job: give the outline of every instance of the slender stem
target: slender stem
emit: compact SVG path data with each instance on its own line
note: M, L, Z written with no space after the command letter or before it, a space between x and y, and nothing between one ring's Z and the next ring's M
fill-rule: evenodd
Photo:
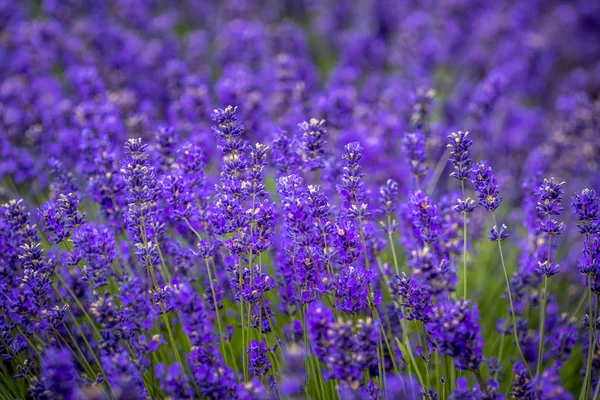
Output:
M546 309L546 305L547 297L546 299L547 283L548 277L544 275L544 286L540 311L540 336L537 365L536 374L539 377L541 376L543 360L543 351L544 341L545 325ZM539 384L539 379L538 380L538 386Z
M235 363L235 357L231 348L229 345L229 342L227 342L227 346L224 345L223 337L223 331L221 322L219 312L218 304L216 294L214 287L210 266L207 259L205 259L205 263L209 279L213 302L214 307L219 331L219 340L221 347L223 347L225 353L230 353L233 358L233 362ZM227 354L225 357L226 361L228 359Z
M592 319L592 304L593 302L591 288L591 273L588 276L588 305L589 309L588 313L589 317L589 336L588 353L586 365L586 371L582 389L579 397L580 399L584 398L587 393L587 389L591 383L591 369L594 350L593 351L594 343L594 322Z
M87 320L95 334L98 339L102 339L99 331L92 319L77 297L63 279L60 274L55 272L55 275L63 286L74 300L83 313L83 314ZM56 292L61 300L66 303L58 291L57 289Z
M367 252L365 237L363 227L362 218L360 217L358 218L359 222L360 234L362 247L363 249L363 255L364 257L366 270L369 271L370 267L369 266L369 260Z
M450 153L450 149L446 149L436 165L433 175L428 185L427 186L426 191L430 196L437 184L447 162ZM418 188L418 183L417 186Z
M599 392L600 386L600 381L596 384L596 388L594 392L593 400L597 400Z
M467 213L463 211L462 213L463 215L463 300L466 301L467 295ZM464 180L461 180L461 191L462 199L464 202L465 198Z
M540 336L537 365L536 374L539 378L541 376L543 360L543 349L544 343L545 323L546 311L547 293L547 276L544 276L544 286L542 294L542 300L540 310ZM551 255L552 235L550 235L548 242L548 248L547 263L546 267L549 268L551 260ZM538 386L540 380L538 378Z
M498 356L497 359L500 362L502 359L504 344L505 338L505 334L503 333L501 333L500 343ZM494 380L496 380L498 379L498 375L500 368L497 368L495 373L494 376Z
M399 268L396 251L393 240L392 230L391 229L392 225L391 220L391 218L388 214L387 218L388 226L387 232L388 230L388 237L393 258L395 270L396 274L399 275Z
M479 369L473 371L474 375L480 386L485 392L489 398L490 395L487 384L483 378Z
M163 266L163 271L167 280L170 283L172 281L166 264L163 254L159 245L158 239L159 238L155 237L154 240L161 262L162 268Z
M588 295L587 291L584 291L583 296L582 294L581 298L578 303L577 306L573 312L572 315L577 315L581 309L584 305L588 296Z
M239 259L239 283L238 281L240 294L239 294L241 326L242 342L242 367L244 379L244 383L248 382L248 372L246 356L246 352L247 348L244 348L246 343L245 336L245 319L244 304L242 296L243 274L242 257L240 254Z
M509 301L511 311L513 331L514 336L516 345L520 356L531 378L532 374L528 364L523 354L519 341L517 329L517 321L515 313L514 308L511 291L510 282L509 280L500 240L497 241L497 242L505 279L506 282ZM495 213L496 212L492 212L494 224L498 229Z

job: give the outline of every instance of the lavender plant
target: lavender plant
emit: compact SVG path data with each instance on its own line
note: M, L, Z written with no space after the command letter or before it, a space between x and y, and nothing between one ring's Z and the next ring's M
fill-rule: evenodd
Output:
M0 399L469 399L600 399L600 208L598 196L600 152L600 3L587 1L467 2L441 0L428 4L391 0L273 2L268 0L190 1L0 1ZM571 212L562 202L570 194Z

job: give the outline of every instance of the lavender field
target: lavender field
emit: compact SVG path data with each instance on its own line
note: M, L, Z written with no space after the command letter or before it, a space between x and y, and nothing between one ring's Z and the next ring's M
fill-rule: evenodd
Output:
M95 400L178 399L503 400L600 400L600 86L600 2L591 0L88 0L0 0L0 399Z

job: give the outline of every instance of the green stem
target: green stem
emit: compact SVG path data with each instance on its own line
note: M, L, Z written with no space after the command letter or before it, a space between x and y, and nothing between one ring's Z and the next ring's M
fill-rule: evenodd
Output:
M542 300L540 310L540 336L536 374L538 377L538 387L540 379L542 370L543 358L544 342L545 324L546 311L547 294L547 280L548 278L545 274L544 279L544 286L542 294ZM548 243L547 268L550 268L551 254L552 234L549 237Z
M391 222L391 218L388 214L387 218L388 224L388 238L390 245L390 246L392 253L394 264L396 274L399 275L399 266L396 252L393 240L393 237L391 229L392 224Z
M363 228L362 218L359 217L358 220L359 220L359 224L361 241L365 263L366 270L369 271L370 268L365 239Z
M467 295L467 215L464 211L462 212L463 216L463 300L466 301ZM463 201L465 201L465 197L464 180L461 180L461 193Z
M596 386L596 388L594 392L593 400L597 400L599 392L600 386L600 382L598 382Z
M546 302L547 280L548 280L547 276L544 276L544 291L542 295L542 299L540 311L540 338L536 374L538 378L541 376L543 361L543 354L544 338L545 328L546 306Z
M490 396L490 395L487 384L483 378L479 369L473 371L474 375L480 386L485 392L489 398Z
M515 313L514 308L512 297L512 293L509 280L501 244L500 240L497 241L498 246L505 279L506 282L509 301L511 311L513 331L515 342L520 356L529 374L530 378L532 378L531 371L527 362L523 354L519 341L517 329L517 321ZM496 219L495 212L492 212L493 219L496 229L500 229L498 226Z
M591 273L588 277L588 296L589 318L589 337L588 352L586 366L586 371L584 379L583 386L579 398L584 399L588 389L589 385L591 385L591 370L592 362L594 351L594 323L592 313L592 304L593 304L591 288L591 278L592 280Z

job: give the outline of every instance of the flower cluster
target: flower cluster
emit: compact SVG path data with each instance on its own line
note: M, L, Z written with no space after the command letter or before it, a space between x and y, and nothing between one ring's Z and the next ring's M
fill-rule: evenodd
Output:
M598 167L600 112L600 6L597 1L441 1L362 0L356 4L337 0L107 1L0 1L0 398L69 399L499 399L594 399L600 394L600 212ZM571 210L562 202L570 194Z

